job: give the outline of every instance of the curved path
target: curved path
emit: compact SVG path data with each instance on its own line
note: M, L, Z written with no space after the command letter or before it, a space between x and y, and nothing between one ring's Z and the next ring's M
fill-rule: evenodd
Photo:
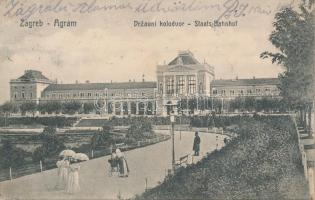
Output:
M116 176L109 176L109 164L107 161L109 156L94 159L87 162L81 163L80 180L81 191L72 195L67 194L62 191L55 190L54 187L57 180L57 173L56 169L46 171L39 173L26 176L11 181L5 181L0 183L0 199L117 199L119 194L122 198L129 198L133 197L137 194L141 194L145 189L147 179L147 187L155 187L160 181L162 182L166 174L167 169L171 169L171 140L168 141L126 152L125 153L131 173L128 178L120 178ZM223 140L226 136L207 133L199 133L201 140L201 156L194 158L194 162L201 159L203 155L216 149L217 143L220 149L223 145ZM181 156L192 153L192 145L195 133L182 131L181 138L178 131L175 135L175 150L177 159ZM157 131L168 135L169 131Z

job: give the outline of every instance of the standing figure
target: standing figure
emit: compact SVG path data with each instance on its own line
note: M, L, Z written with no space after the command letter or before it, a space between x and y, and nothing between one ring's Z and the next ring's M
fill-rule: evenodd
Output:
M72 159L74 160L70 160L69 172L68 179L66 187L66 192L70 194L72 194L78 192L80 190L79 179L79 174L80 166L77 162L76 164L76 160Z
M116 155L118 159L119 172L119 176L122 177L128 177L129 173L129 168L127 163L127 159L126 161L124 154L119 150L121 149L116 149Z
M56 164L58 168L58 183L57 181L56 189L65 189L65 187L67 183L68 176L68 172L69 162L67 158L65 158L61 157L61 158Z
M112 150L111 158L107 161L110 163L110 176L112 176L114 172L119 172L119 160L115 152L115 150Z
M199 156L200 146L200 141L201 143L200 138L198 135L198 132L195 132L195 136L193 145L194 155L195 156Z

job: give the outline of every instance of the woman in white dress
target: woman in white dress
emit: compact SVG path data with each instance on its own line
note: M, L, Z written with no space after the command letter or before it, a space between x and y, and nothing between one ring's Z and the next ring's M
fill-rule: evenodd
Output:
M119 161L118 164L119 162L119 176L122 177L128 177L129 173L129 168L127 163L127 159L126 161L124 154L119 150L121 149L116 149L116 155Z
M69 162L66 158L62 158L62 160L57 161L56 166L57 164L58 170L58 181L56 187L56 189L65 189L66 183L67 185L68 173Z
M67 180L66 191L67 193L72 194L78 192L80 190L79 179L79 174L80 166L75 160L71 160L70 159L71 163L68 169L69 169L68 182Z

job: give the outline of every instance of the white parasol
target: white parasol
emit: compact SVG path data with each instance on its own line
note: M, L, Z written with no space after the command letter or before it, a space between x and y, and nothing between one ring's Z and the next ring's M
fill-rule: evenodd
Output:
M73 157L74 159L82 161L86 161L90 159L89 158L86 154L82 153L76 153Z
M68 150L64 150L58 155L60 156L69 157L73 157L76 153L72 150L66 149Z

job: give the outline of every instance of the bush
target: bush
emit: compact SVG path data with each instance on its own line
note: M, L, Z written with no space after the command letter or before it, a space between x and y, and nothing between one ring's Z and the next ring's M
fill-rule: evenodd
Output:
M3 168L16 167L24 164L25 162L25 158L27 153L21 149L14 147L9 141L5 141L4 140L3 145L0 150L0 155L1 159L0 160L0 164L1 168Z
M7 120L7 125L35 125L50 126L63 127L67 126L71 126L80 118L74 117L69 117L56 116L52 117L9 117ZM0 117L0 126L5 126L5 121L4 117Z
M32 156L34 162L35 161L41 160L43 161L54 156L58 155L58 154L61 150L65 149L65 146L63 142L56 134L56 128L54 127L45 127L42 134L40 136L40 140L42 141L43 145L35 150Z
M128 131L127 137L129 138L133 138L138 139L144 138L150 135L150 134L147 133L152 133L152 126L150 121L149 120L146 120L142 121L134 121L134 123L130 125L130 127Z
M62 104L62 112L68 114L75 114L75 113L80 111L82 107L82 104L80 102L76 101L69 101L71 102L66 102Z

